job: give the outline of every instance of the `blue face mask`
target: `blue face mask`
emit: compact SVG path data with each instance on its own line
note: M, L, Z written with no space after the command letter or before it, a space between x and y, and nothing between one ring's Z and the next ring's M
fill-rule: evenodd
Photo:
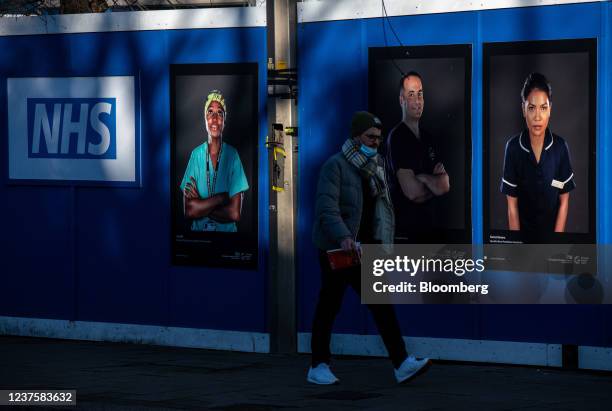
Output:
M377 149L375 148L369 147L363 144L362 144L360 148L360 152L363 153L366 157L370 158L376 155L377 153Z

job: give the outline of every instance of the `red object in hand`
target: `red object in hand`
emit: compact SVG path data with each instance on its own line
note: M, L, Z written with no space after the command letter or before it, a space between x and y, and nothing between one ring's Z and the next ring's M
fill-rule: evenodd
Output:
M352 250L350 251L346 251L342 249L335 249L327 251L327 256L332 270L336 270L343 269L356 266L360 264L360 260L357 252Z

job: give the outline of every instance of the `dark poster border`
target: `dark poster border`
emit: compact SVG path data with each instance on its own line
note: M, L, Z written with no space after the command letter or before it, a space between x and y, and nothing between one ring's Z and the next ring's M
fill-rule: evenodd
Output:
M489 171L490 161L490 147L489 142L490 126L489 115L490 117L489 102L490 95L489 82L491 77L490 68L491 58L495 56L514 55L587 52L589 56L589 103L591 108L589 112L589 144L588 149L589 155L588 204L589 212L588 233L555 233L547 239L547 243L560 244L596 244L596 132L597 124L596 120L597 110L597 38L583 38L578 39L483 43L483 206L483 243L490 244L491 235L504 235L507 241L516 242L521 242L519 233L508 230L491 230L490 225L490 211L488 206L491 193L489 189L490 179Z
M259 167L258 150L259 141L258 68L258 63L204 63L200 64L170 64L170 71L170 157L170 190L171 260L173 265L252 270L258 270L259 249L258 238L259 229L258 184ZM198 76L225 75L249 75L253 77L252 101L256 125L255 136L253 143L253 167L254 173L249 182L250 188L253 192L253 201L246 206L251 208L251 214L253 218L253 230L239 234L215 232L188 233L180 242L177 238L177 229L174 219L176 211L175 196L180 196L179 189L174 183L177 174L176 165L176 108L174 103L176 94L176 77L185 75Z
M443 241L433 239L435 243L458 244L471 244L472 238L472 153L472 44L454 44L449 45L402 46L390 47L368 47L368 105L370 111L376 113L376 109L373 95L369 92L375 85L375 80L373 75L375 63L380 60L421 59L454 58L463 58L465 66L465 93L464 97L465 117L465 142L464 157L465 161L464 174L466 193L464 197L464 229L448 229L436 231L433 235ZM406 242L395 240L398 243Z

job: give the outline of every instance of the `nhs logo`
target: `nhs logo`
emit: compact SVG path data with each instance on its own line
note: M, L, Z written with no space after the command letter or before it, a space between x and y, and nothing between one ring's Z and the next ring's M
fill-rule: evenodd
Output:
M85 184L89 181L135 185L139 183L138 157L139 147L136 131L135 80L130 76L109 76L103 77L23 78L7 78L8 135L9 139L9 179L14 180L56 180Z
M116 159L116 98L74 98L68 99L28 98L27 103L28 127L28 154L30 158L105 158Z

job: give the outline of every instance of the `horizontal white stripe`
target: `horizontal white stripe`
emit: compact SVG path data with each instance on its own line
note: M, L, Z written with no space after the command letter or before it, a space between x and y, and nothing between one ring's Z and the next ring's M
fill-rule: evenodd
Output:
M418 357L427 357L432 359L500 363L562 367L562 345L557 344L463 339L419 337L404 337L408 352ZM331 349L333 354L345 355L388 356L381 338L377 335L332 334ZM612 371L612 347L603 347L578 346L579 368L583 369L602 370ZM311 333L298 333L298 353L310 353L310 347Z
M68 339L117 342L125 342L168 346L211 349L250 352L268 353L270 349L269 334L265 333L171 327L130 324L74 321L13 317L0 316L0 335L10 335Z
M0 36L23 35L54 34L129 31L217 28L246 27L266 27L266 9L263 5L255 7L240 7L170 10L123 12L98 13L21 17L6 17L0 18Z
M9 335L82 340L138 343L180 347L215 349L265 353L269 352L270 341L267 333L247 332L124 324L28 318L0 316L0 335ZM404 337L409 352L421 357L428 357L434 359L550 366L562 366L561 345L555 344L421 337ZM336 354L375 356L386 356L387 352L379 335L332 334L331 351ZM579 367L583 369L612 370L612 348L601 347L579 346ZM311 333L298 333L298 353L309 353Z
M561 344L553 344L463 339L416 337L404 337L408 352L418 357L427 357L432 359L483 362L561 367L562 363ZM387 352L379 335L333 334L331 344L332 354L375 356L387 356ZM310 353L310 347L311 333L298 333L298 353Z
M574 174L575 173L572 173L569 178L562 182L564 184L565 184L570 180L573 178Z
M503 178L502 177L502 181L506 184L512 187L516 188L518 186L515 184L513 184L509 182Z
M602 347L580 346L578 349L578 354L579 368L585 369L602 370L612 371L612 349L607 347Z
M607 0L496 0L478 1L458 0L454 1L442 0L423 0L419 1L411 0L385 0L386 11L388 16L420 15L426 14L459 12L498 9L582 3L602 2ZM321 1L305 1L298 4L298 23L340 20L346 20L382 17L382 5L381 0L323 0Z

